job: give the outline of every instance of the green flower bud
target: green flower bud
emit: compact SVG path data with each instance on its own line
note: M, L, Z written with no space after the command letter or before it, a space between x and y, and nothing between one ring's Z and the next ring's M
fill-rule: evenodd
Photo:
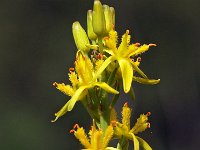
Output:
M94 33L92 23L92 10L88 10L87 15L87 33L90 40L96 40L97 39L97 35Z
M112 7L110 7L110 9L112 17L112 24L115 28L115 9Z
M100 1L99 0L95 0L94 2L93 11L92 19L93 29L94 33L98 36L103 36L105 32L106 28L106 25L105 18L102 5Z
M104 15L105 15L106 27L106 34L108 34L110 30L111 30L113 25L112 24L112 16L110 8L108 5L103 5Z
M90 49L91 48L89 48L85 45L90 44L89 41L89 40L85 31L82 27L78 21L77 21L73 23L72 28L73 35L75 43L78 49L79 50L80 50L85 53L88 53Z

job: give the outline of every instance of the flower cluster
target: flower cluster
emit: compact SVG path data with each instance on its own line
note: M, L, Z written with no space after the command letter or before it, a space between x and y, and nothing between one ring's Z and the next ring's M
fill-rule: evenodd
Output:
M121 42L119 43L117 31L115 31L115 9L107 5L102 5L99 0L94 0L93 10L88 10L87 15L87 33L78 21L74 22L72 26L73 37L77 48L76 59L74 63L74 67L69 69L69 79L71 83L70 85L54 82L53 85L59 90L70 98L64 106L55 114L55 119L51 122L55 122L59 118L67 113L67 112L72 110L77 102L81 102L93 120L93 124L88 137L82 127L75 125L73 130L70 130L86 149L97 150L119 149L124 150L128 148L128 140L132 140L134 143L134 149L138 150L140 145L147 150L151 149L149 145L142 139L137 136L137 133L141 132L150 127L150 125L147 121L150 113L142 114L137 120L136 124L130 129L130 125L131 108L129 108L126 102L122 109L122 119L121 123L117 121L116 111L114 107L119 98L120 88L122 88L124 92L130 94L134 99L134 92L132 86L132 82L135 81L144 84L151 84L151 85L159 83L160 79L149 79L147 75L139 68L141 61L141 57L138 56L149 50L149 48L157 45L151 43L149 44L131 43L131 38L129 30L126 30L125 34L121 37ZM108 147L109 141L115 138L119 139L118 148ZM108 99L112 97L112 101Z

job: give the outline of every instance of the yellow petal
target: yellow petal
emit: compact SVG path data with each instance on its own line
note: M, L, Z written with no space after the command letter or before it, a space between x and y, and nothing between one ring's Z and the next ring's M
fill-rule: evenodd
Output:
M144 150L152 150L152 149L146 141L141 138L137 136L136 137L139 142L140 145L142 145L140 146L144 148Z
M131 133L131 134L133 138L134 146L134 150L139 150L139 142L134 134Z
M133 69L131 63L130 64L129 60L125 59L120 59L118 60L121 71L122 72L123 86L125 93L128 93L130 89L132 81L133 73Z
M104 51L111 55L115 55L113 51L115 50L113 49L105 49Z
M64 83L60 84L56 82L54 82L53 85L59 90L63 93L69 96L73 96L74 92L73 88L69 85L65 85Z
M138 72L143 78L147 78L147 77L141 69L140 70L137 64L134 64L136 63L130 60L131 63L133 68L134 68L134 70Z
M105 90L106 91L110 93L117 94L119 94L119 92L111 87L109 85L104 82L97 82L93 83L94 86L98 86Z
M128 46L130 42L130 39L129 30L126 30L126 33L122 36L122 40L120 45L118 49L118 52L120 55L124 55L122 54L126 53Z
M122 124L127 126L128 128L129 131L130 129L130 122L131 112L132 112L131 108L129 108L127 103L125 103L122 109Z
M138 117L137 121L134 126L130 131L132 133L136 134L140 132L142 132L148 128L150 127L150 123L146 121L148 121L148 116L152 113L148 112L145 116L145 114L141 114L139 118Z
M73 108L75 104L79 99L79 98L85 89L89 87L87 86L81 86L80 88L76 90L76 91L70 100L54 115L56 116L55 120L51 121L54 122L60 117L64 115L67 111L71 111Z
M110 56L110 57L106 59L102 65L98 70L94 76L93 79L94 82L106 68L111 62L115 60L113 56Z
M154 80L156 79L146 79L139 77L137 77L133 76L133 81L136 81L143 84L152 84L150 85L156 84L160 82L160 79Z
M85 56L79 51L77 54L76 60L75 63L75 68L78 75L79 79L80 80L85 83L87 83L91 82L93 75L92 76L93 72L93 65L90 59L86 56Z
M85 148L91 148L91 143L90 145L89 140L86 134L84 129L81 127L82 128L78 128L77 131L76 130L74 134L75 136Z
M114 131L112 126L110 126L112 125L108 126L105 132L105 133L103 141L103 146L104 148L107 147L107 146L111 139L113 135Z
M92 137L94 138L92 139L91 140L91 144L93 149L95 150L99 150L103 148L102 145L103 147L102 143L102 139L101 141L102 135L103 135L102 130L96 130L96 132L94 132Z

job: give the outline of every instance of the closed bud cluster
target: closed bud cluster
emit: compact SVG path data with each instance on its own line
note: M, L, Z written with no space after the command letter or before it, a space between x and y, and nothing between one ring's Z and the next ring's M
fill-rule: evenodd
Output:
M95 0L94 3L92 15L92 23L93 31L98 37L102 37L108 35L109 31L114 27L115 23L115 11L113 7L109 7L108 5L102 5L100 1L99 0ZM88 27L89 28L91 28L89 24Z

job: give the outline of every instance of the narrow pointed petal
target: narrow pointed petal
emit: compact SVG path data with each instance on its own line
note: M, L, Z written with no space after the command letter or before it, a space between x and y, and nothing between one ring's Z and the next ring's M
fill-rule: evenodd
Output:
M109 49L103 51L105 51L105 52L111 55L115 55L113 52L113 50Z
M139 142L139 146L140 144L142 148L143 146L144 150L152 150L152 149L146 141L141 138L137 136L136 137Z
M128 128L129 131L130 129L130 119L132 110L130 107L129 108L127 103L125 103L122 109L122 113L121 111L122 115L122 124L127 126Z
M119 53L120 55L121 53L121 55L125 53L128 47L129 42L130 44L130 39L129 30L126 30L126 32L122 37L122 39L121 44L120 44L118 49Z
M133 76L133 81L136 81L143 84L151 84L149 85L158 84L160 81L160 79L154 80L156 79L146 79L139 77L137 77Z
M113 56L109 56L111 57L107 58L99 69L94 76L93 81L95 81L99 76L106 68L111 62L115 60Z
M54 122L59 118L65 114L67 112L72 110L75 104L79 99L79 98L85 89L89 87L87 86L82 86L77 90L76 91L71 99L54 115L56 116L55 120L51 121Z
M114 133L113 127L110 125L109 125L106 130L104 135L103 142L103 147L107 147L107 146L112 138L112 137Z
M80 142L83 146L87 148L91 148L91 145L87 136L84 129L83 128L84 127L78 128L77 131L76 130L74 134L75 136Z
M119 94L119 92L111 87L107 84L104 82L95 82L97 83L93 83L93 85L101 87L101 88L110 93L117 94Z
M133 67L142 77L147 79L148 78L140 68L139 70L139 68L135 63L131 61L131 63Z
M130 64L129 60L125 59L120 59L118 60L121 71L122 72L123 86L125 93L128 93L130 89L132 81L133 73L133 69L131 63Z
M134 146L134 150L139 150L139 142L135 135L131 133L131 134L133 138Z
M119 150L119 149L111 147L108 147L104 149L108 150Z
M143 53L147 51L148 50L150 46L145 44L141 46L136 49L136 50L129 54L129 56L133 56L133 57Z
M131 88L129 92L129 94L132 100L134 101L135 99L135 93L132 87Z

